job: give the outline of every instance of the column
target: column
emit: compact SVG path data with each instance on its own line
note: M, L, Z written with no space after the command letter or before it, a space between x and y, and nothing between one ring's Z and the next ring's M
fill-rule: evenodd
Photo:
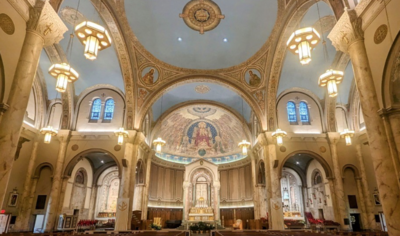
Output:
M265 215L268 215L268 219L269 229L272 229L271 210L272 212L270 202L272 194L271 187L271 176L269 173L270 168L271 164L269 160L268 151L268 144L266 135L263 133L257 137L258 143L259 143L261 148L258 149L258 154L260 158L264 161L265 169L265 188L264 193L262 196L265 206ZM283 222L283 217L282 220Z
M257 186L257 170L255 160L256 158L254 153L253 153L251 149L249 152L249 155L251 159L251 169L252 175L253 193L254 211L254 218L255 220L260 219L260 201L259 190Z
M143 201L142 210L142 220L147 220L148 208L148 200L149 188L151 172L151 167L152 159L155 154L155 151L151 149L147 156L146 166L145 187L143 193L143 198L142 196Z
M356 182L357 186L358 196L357 202L360 210L361 219L362 221L363 229L370 229L368 218L368 215L366 211L365 201L362 190L362 186L361 179L360 177L356 177Z
M135 151L134 143L134 139L136 135L136 131L129 130L129 135L125 142L125 147L124 158L126 162L126 166L122 167L122 173L121 178L118 198L117 203L116 217L115 226L115 231L124 231L130 229L129 215L132 213L129 213L129 209L132 204L129 197L130 189L130 178L132 167L132 157Z
M399 110L395 110L391 108L387 109L383 109L379 111L379 113L383 121L384 125L387 135L390 152L392 156L393 161L396 174L400 185L400 161L399 157L398 148L400 148L400 127Z
M284 230L284 225L283 214L282 203L281 186L280 181L281 173L279 173L279 168L274 168L273 163L278 160L276 154L276 146L275 141L272 137L272 132L266 132L267 139L268 143L268 155L269 169L271 184L270 212L271 212L270 219L271 217L270 224L270 229L272 225L272 230Z
M345 225L344 223L344 219L349 217L348 216L346 206L345 194L344 193L342 176L341 171L341 166L340 166L337 154L337 148L336 144L340 139L340 134L335 132L328 132L328 136L331 154L333 166L334 176L335 176L334 180L334 184L335 188L334 190L336 198L338 208L334 209L334 210L338 211L340 217L340 221L338 221L343 229L348 229L350 225Z
M95 219L96 209L97 196L98 188L97 184L95 183L92 188L91 192L91 196L89 206L89 215L88 213L89 219Z
M366 175L366 172L362 154L361 145L360 141L357 141L355 144L356 151L358 163L359 163L360 173L362 188L364 199L363 199L365 203L368 220L368 224L367 224L370 228L368 229L375 229L376 222L375 221L374 211L374 207L372 203L373 201L371 197L372 195L373 194L369 192L369 187Z
M30 158L29 161L26 175L24 185L23 192L21 198L21 202L20 207L18 213L18 215L14 229L16 231L28 231L29 229L29 220L31 213L32 212L27 210L31 207L29 205L28 207L29 201L29 195L33 186L32 184L33 180L32 178L36 160L37 155L37 151L39 143L39 139L35 138L34 140Z
M221 224L220 213L220 182L218 181L219 182L214 181L213 183L214 191L214 202L215 206L214 209L214 213L215 219L213 220L217 221L217 224Z
M63 176L61 177L62 181L60 196L60 199L58 205L57 211L56 212L56 216L59 216L63 211L65 195L66 190L68 183L68 182L70 178L69 176Z
M62 179L62 174L64 166L65 159L65 155L67 150L67 146L69 142L70 130L59 130L57 137L60 141L58 154L54 172L53 173L53 177L51 190L49 199L48 201L46 214L45 219L45 232L51 232L55 226L55 222L57 218L57 213L59 205L61 193Z
M400 219L400 189L391 154L389 149L387 137L383 122L378 113L379 105L372 75L364 41L364 33L362 27L362 19L358 17L354 10L347 10L342 16L329 35L329 37L337 49L349 54L352 61L356 84L360 97L360 101L363 113L370 146L370 150L375 172L380 197L387 224L389 235L400 235L400 229L399 225Z
M6 190L14 159L15 154L20 136L21 129L31 90L34 78L35 77L40 55L44 45L58 42L62 37L62 35L67 29L57 14L51 7L48 1L37 1L37 5L29 11L30 18L27 23L26 35L22 47L12 83L7 103L9 106L8 110L2 115L2 120L0 124L0 166L2 166L0 173L0 205L2 205L4 200Z
M191 196L188 196L189 192L189 188L191 184L190 182L184 181L183 186L183 220L182 220L184 224L188 219L189 207L189 201L191 198Z

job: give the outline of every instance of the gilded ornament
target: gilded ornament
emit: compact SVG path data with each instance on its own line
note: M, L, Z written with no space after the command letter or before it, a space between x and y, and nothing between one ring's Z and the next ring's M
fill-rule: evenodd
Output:
M71 148L71 150L75 151L79 149L79 146L76 144L74 144Z
M13 22L11 18L7 15L3 13L1 14L0 15L0 27L6 34L10 35L14 34L15 30L15 27Z
M195 87L195 91L198 93L203 94L207 93L211 90L210 89L207 85L199 85Z
M199 31L202 35L205 31L209 31L217 27L220 22L220 20L225 18L225 16L221 14L221 11L218 5L214 2L210 0L190 0L185 6L182 13L178 16L183 19L186 24L187 25L194 30Z
M141 78L143 82L147 85L152 85L157 81L158 77L158 70L152 67L146 67L142 72L142 78Z
M325 153L326 152L326 148L323 146L322 146L319 148L320 152Z
M254 87L258 87L261 83L261 74L258 70L252 69L253 70L248 70L245 76L245 80L250 86Z
M374 35L374 40L375 44L379 44L383 42L387 35L388 31L388 26L384 24L380 26L379 26L376 31Z
M67 6L60 10L60 16L64 22L68 23L69 25L74 26L82 22L87 20L83 14L76 9L71 7L70 7Z

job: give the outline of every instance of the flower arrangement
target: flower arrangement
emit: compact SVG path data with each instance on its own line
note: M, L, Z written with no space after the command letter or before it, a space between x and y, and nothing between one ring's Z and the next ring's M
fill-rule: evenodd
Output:
M157 230L161 230L162 228L162 226L161 225L152 223L150 226L152 229Z
M195 223L191 225L190 225L189 229L193 232L201 232L199 233L207 232L211 230L215 229L215 226L204 222L197 222L199 223Z

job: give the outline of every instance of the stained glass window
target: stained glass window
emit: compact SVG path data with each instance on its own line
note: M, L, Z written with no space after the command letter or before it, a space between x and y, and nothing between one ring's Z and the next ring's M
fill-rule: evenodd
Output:
M296 107L294 102L289 101L287 104L287 109L288 119L290 123L296 123L297 121Z
M104 114L104 118L102 119L107 120L111 120L113 118L114 108L114 100L112 99L108 99L105 104Z
M306 102L300 102L299 108L300 118L301 122L307 123L310 122L309 115L308 106Z
M90 119L91 120L98 120L100 118L101 106L101 100L102 99L98 98L93 101L91 112Z

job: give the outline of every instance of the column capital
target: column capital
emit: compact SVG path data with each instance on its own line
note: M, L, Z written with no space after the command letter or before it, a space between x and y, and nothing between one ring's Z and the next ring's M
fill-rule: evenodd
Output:
M57 136L58 140L63 143L68 142L70 137L71 137L71 131L69 130L59 130Z
M136 135L138 131L136 130L127 130L128 134L128 138L127 136L125 144L129 143L134 144L136 139Z
M362 29L362 18L358 17L356 11L345 8L345 12L338 21L328 36L328 37L332 42L333 46L339 51L346 53L348 53L348 49L351 44L359 40L364 40L364 32Z
M36 1L36 5L32 7L29 7L29 18L26 24L27 31L32 31L37 33L43 37L44 41L44 46L49 46L55 43L58 43L62 38L63 40L63 35L68 29L56 12L54 10L49 1Z
M337 144L340 139L340 133L336 132L327 132L327 136L330 143L333 144Z

